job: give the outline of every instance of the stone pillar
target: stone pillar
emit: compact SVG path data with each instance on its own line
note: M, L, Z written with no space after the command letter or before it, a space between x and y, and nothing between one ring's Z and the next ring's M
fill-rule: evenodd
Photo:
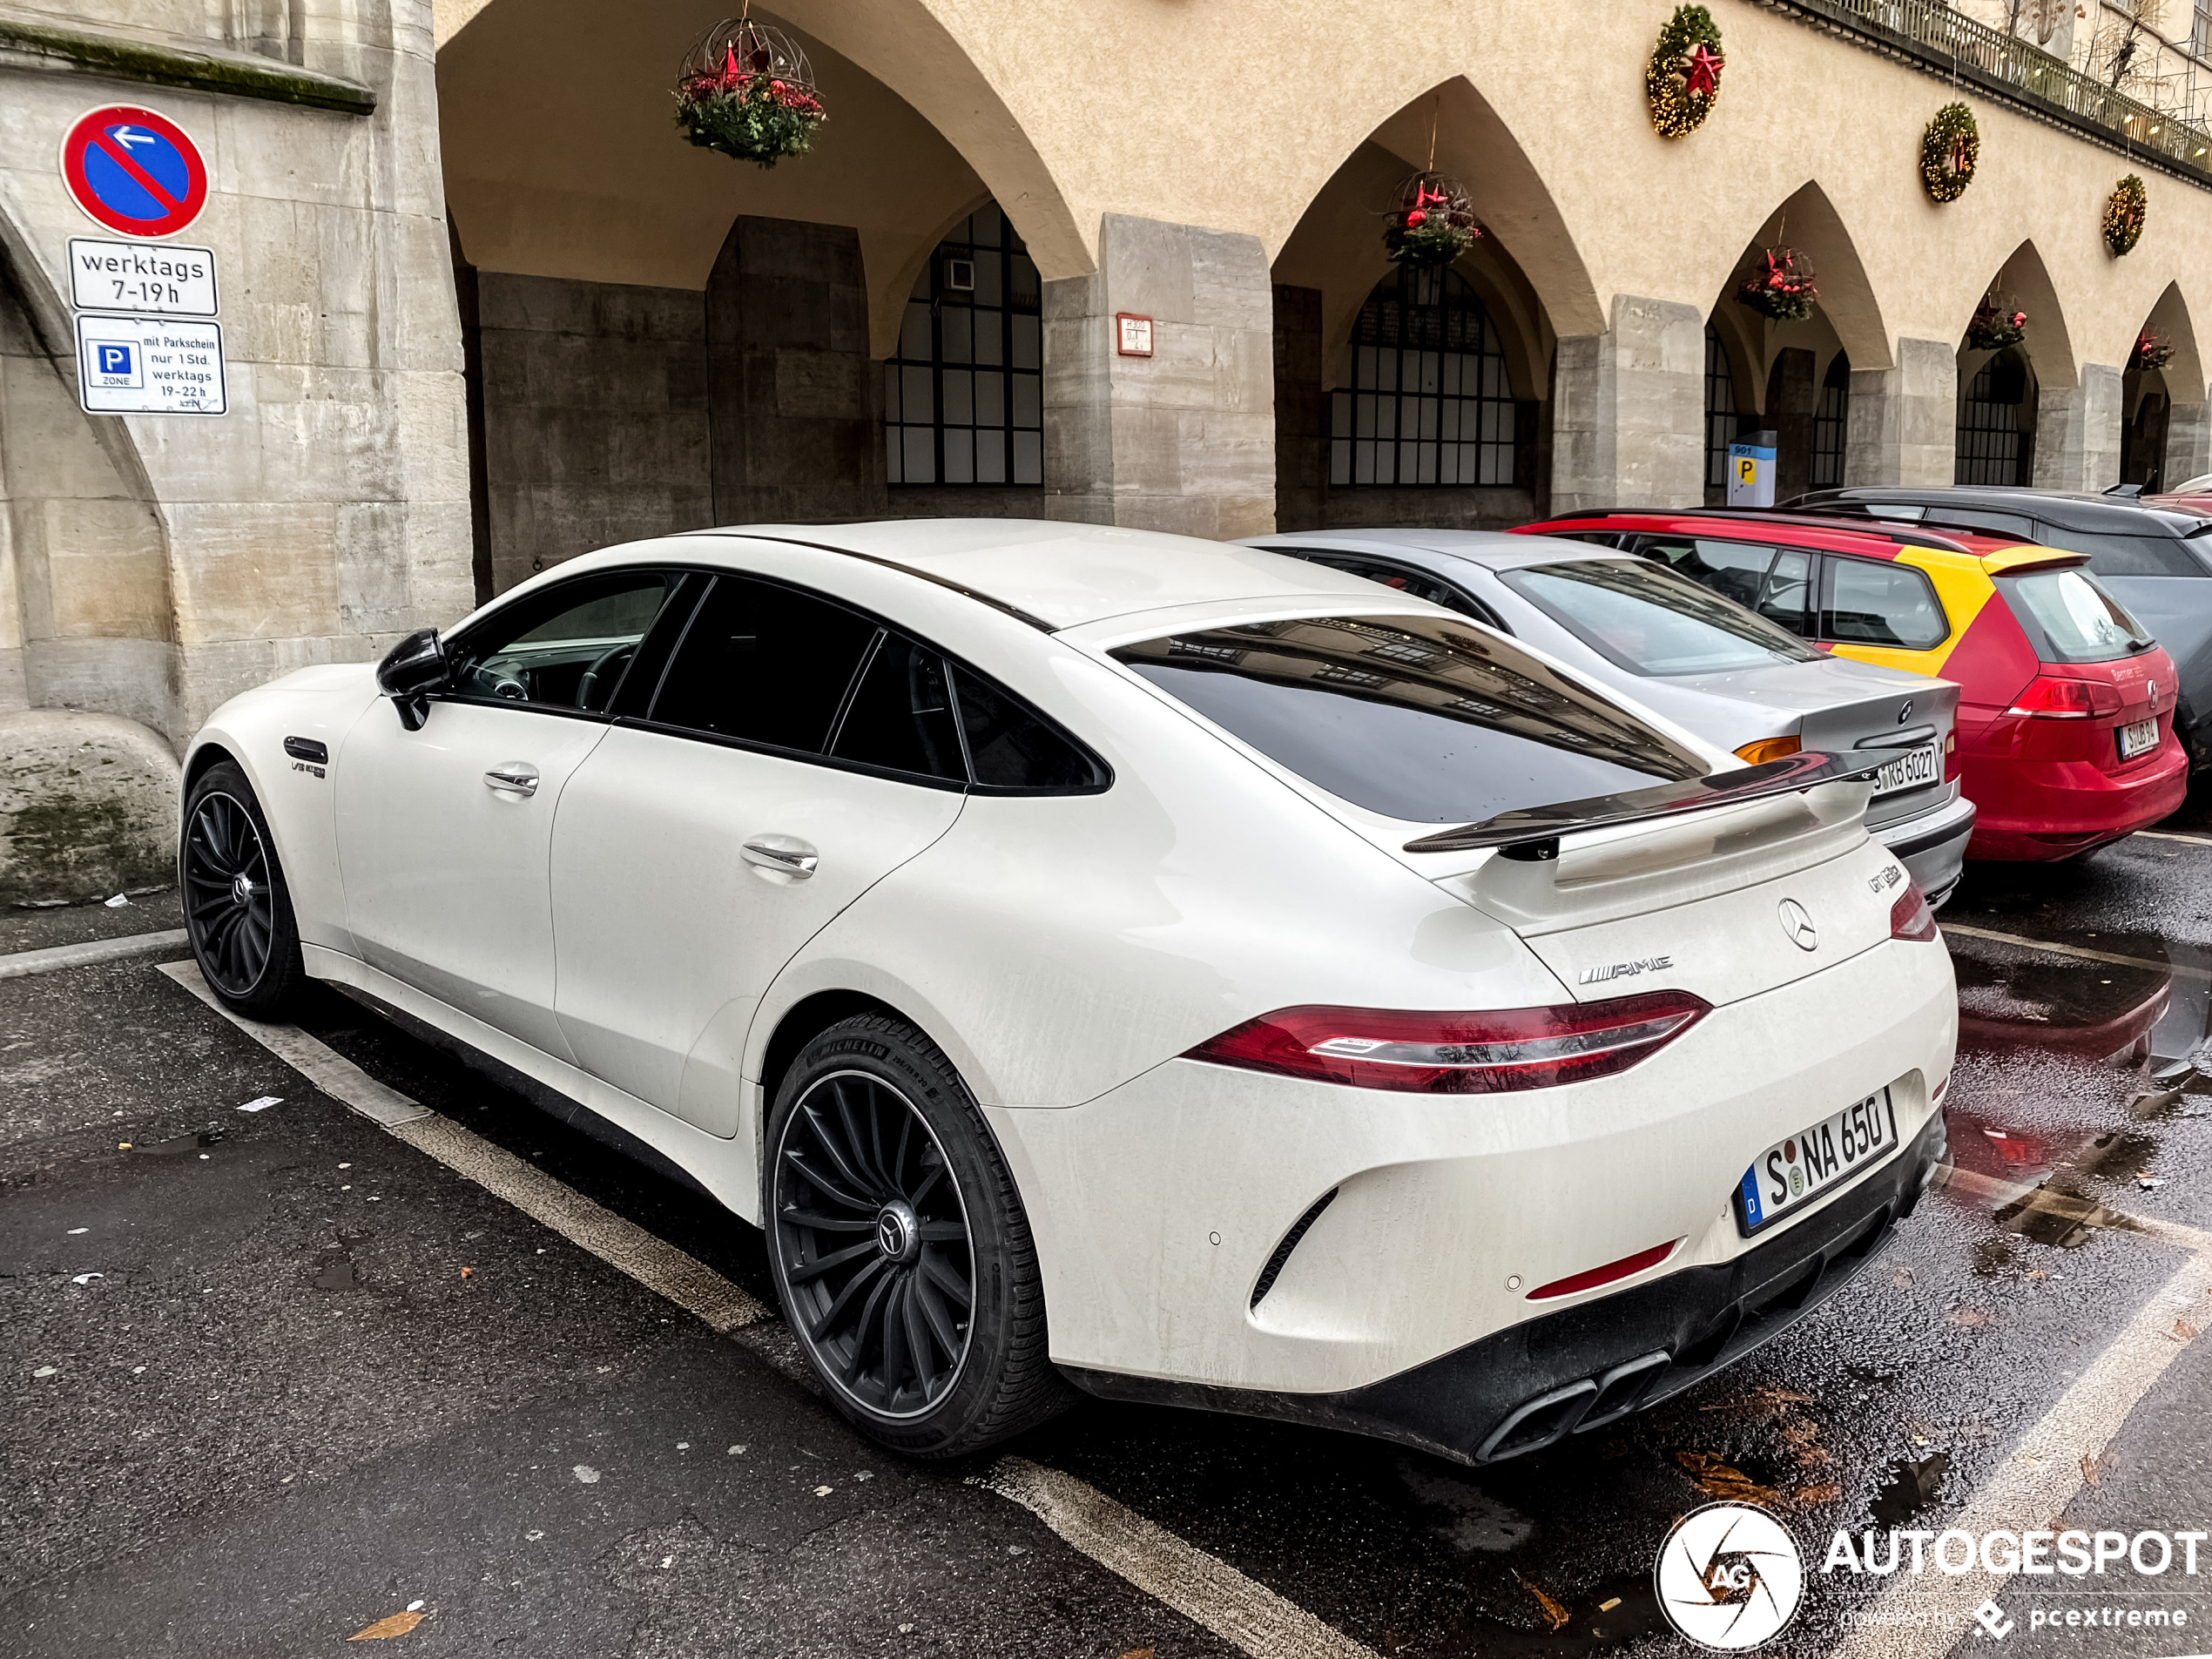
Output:
M713 521L725 524L884 513L887 502L874 374L870 360L867 294L858 232L851 227L741 216L732 225L707 283L705 309Z
M1956 347L1948 342L1907 338L1898 340L1895 368L1851 371L1846 420L1845 483L1946 487L1955 482L1959 388Z
M1814 423L1818 391L1815 380L1816 354L1807 348L1785 348L1777 354L1766 389L1764 425L1777 434L1775 499L1778 503L1790 501L1811 489L1814 441Z
M1322 528L1330 462L1329 409L1323 361L1321 290L1278 285L1274 287L1274 403L1276 441L1276 530L1291 531Z
M2162 481L2167 489L2212 471L2212 420L2208 420L2208 404L2202 401L2186 402L2175 401L2169 412Z
M1704 323L1702 313L1686 304L1618 294L1612 302L1611 327L1605 334L1560 339L1553 415L1552 513L1561 515L1603 507L1679 508L1703 504L1704 466Z
M2079 383L2073 388L2040 387L2038 392L2033 484L2046 489L2101 491L2120 482L2124 415L2121 369L2101 365L2082 365Z
M1099 269L1087 275L1047 282L1043 291L1045 510L1051 516L1227 539L1275 529L1274 300L1265 253L1256 237L1109 213L1102 224ZM1154 354L1150 358L1117 353L1117 313L1150 318Z

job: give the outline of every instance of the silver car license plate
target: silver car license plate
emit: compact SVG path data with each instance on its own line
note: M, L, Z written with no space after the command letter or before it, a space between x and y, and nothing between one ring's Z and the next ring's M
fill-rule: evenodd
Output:
M1924 745L1881 767L1876 775L1876 797L1903 790L1923 786L1937 782L1942 775L1940 747L1933 743Z
M1788 1212L1793 1214L1894 1152L1898 1143L1888 1089L1883 1089L1764 1151L1742 1177L1734 1202L1740 1231L1749 1237Z
M2154 717L2122 725L2118 728L2118 752L2121 760L2133 759L2155 748L2158 741L2158 722Z

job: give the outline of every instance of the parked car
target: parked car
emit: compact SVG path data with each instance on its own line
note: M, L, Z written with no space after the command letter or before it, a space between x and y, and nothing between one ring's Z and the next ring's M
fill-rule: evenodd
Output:
M1870 779L1892 752L1743 763L1527 646L1441 608L1265 551L1126 530L992 519L698 532L588 554L529 580L445 633L413 635L381 664L310 667L225 704L189 745L180 858L194 954L226 1007L270 1018L312 977L348 988L523 1076L566 1110L650 1149L766 1232L768 1265L795 1339L840 1411L883 1444L933 1457L981 1448L1045 1417L1076 1389L1356 1429L1472 1462L1514 1455L1676 1393L1784 1329L1849 1277L1915 1203L1940 1161L1957 1017L1952 975L1923 895L1862 824Z
M2196 767L2212 765L2212 499L2186 496L2148 497L1974 486L1932 488L1854 487L1816 492L1791 502L1791 509L1863 515L1896 523L1918 522L1993 536L2007 543L2033 543L2080 554L2098 582L2146 626L2176 666L2180 700L2175 728Z
M1972 533L1912 529L1826 514L1615 511L1561 518L1526 529L1592 540L1665 563L1836 654L1946 678L1963 686L1957 724L1959 782L1978 812L1969 858L2046 861L2076 855L2156 822L2179 806L2186 792L2188 758L2174 732L2177 679L2171 658L2088 568L2083 555Z
M1940 906L1959 880L1975 817L1950 765L1959 688L1921 674L1828 655L1732 599L1654 562L1561 538L1443 529L1366 529L1271 535L1245 543L1309 559L1458 610L1523 640L1752 763L1807 750L1910 747L1913 753L1883 771L1867 810L1867 828L1900 859L1933 905Z

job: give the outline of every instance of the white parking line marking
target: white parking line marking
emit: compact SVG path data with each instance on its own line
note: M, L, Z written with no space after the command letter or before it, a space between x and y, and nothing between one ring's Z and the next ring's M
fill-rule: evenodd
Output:
M1939 922L1941 932L2082 959L2143 968L2212 981L2212 968L2105 952L1961 924Z
M2190 1326L2202 1331L2207 1314L2199 1305L2212 1267L2212 1251L2192 1254L2014 1447L2007 1460L1947 1524L1979 1538L1993 1530L2038 1530L2052 1527L2084 1487L2082 1463L2101 1454L2188 1339L2176 1327L2195 1309ZM1832 1659L1940 1659L1974 1626L1974 1609L2005 1589L2008 1577L1978 1566L1965 1576L1906 1575L1892 1581L1860 1615L1865 1622L1833 1651ZM1875 1622L1885 1617L1923 1620L1913 1624Z
M185 948L189 941L184 929L152 932L0 955L0 980L37 974L67 968L110 961L149 952Z
M2212 846L2212 838L2180 833L2144 830L2134 833L2146 838L2172 840L2202 846Z
M590 1200L532 1164L373 1078L314 1037L295 1027L251 1022L222 1008L206 986L195 963L163 964L159 970L198 996L329 1096L689 1312L718 1332L728 1332L770 1318L770 1311L748 1292L673 1245Z
M1373 1651L1230 1566L1197 1548L1072 1475L1016 1457L1005 1457L985 1476L970 1478L1032 1512L1071 1547L1255 1659L1377 1659Z

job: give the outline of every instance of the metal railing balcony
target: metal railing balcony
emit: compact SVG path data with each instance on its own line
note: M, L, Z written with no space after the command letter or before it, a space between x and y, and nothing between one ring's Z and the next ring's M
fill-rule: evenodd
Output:
M2171 111L2159 110L2101 82L2027 42L1959 14L1943 0L1757 0L1772 10L1790 12L1876 51L1910 61L1932 74L1955 78L1963 85L2120 150L2148 165L2212 189L2212 132Z

